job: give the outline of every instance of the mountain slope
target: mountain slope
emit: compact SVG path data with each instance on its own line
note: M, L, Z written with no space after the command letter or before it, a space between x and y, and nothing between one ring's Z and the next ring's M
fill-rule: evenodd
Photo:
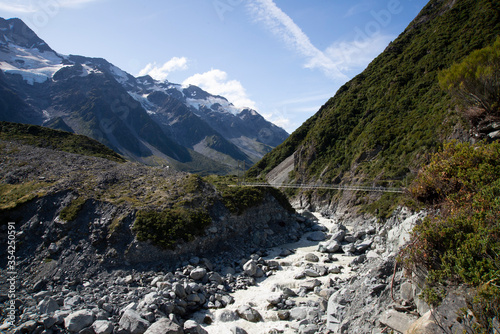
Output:
M283 130L266 121L254 110L255 118L246 117L248 110L235 107L223 97L212 95L195 86L184 87L164 81L160 82L147 76L136 78L103 59L72 55L67 56L59 54L53 50L19 19L0 19L0 120L48 126L89 136L97 140L130 159L148 164L170 164L187 171L207 173L227 173L236 167L239 161L244 161L249 165L253 164L272 148L283 141L289 135ZM263 137L262 131L269 135Z
M477 49L492 43L500 31L499 2L490 0L474 1L470 0L456 1L432 0L428 4L400 36L360 74L339 89L336 94L312 117L308 120L285 141L250 169L249 176L266 175L291 155L295 156L293 170L288 177L289 181L301 182L348 183L379 183L387 180L394 185L404 185L405 179L418 169L425 155L437 147L443 140L458 135L462 122L452 106L449 97L439 88L437 73Z

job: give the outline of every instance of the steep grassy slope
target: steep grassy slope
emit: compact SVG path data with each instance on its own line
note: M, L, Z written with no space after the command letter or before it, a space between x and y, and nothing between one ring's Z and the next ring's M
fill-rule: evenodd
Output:
M492 43L500 32L499 2L492 0L466 0L458 1L432 0L398 38L360 74L346 84L312 117L297 130L281 145L268 154L248 172L250 176L263 176L295 152L295 166L291 176L296 182L318 180L327 183L363 182L370 183L379 180L391 180L392 185L399 186L405 183L405 179L418 169L428 152L433 151L446 139L450 138L456 125L464 126L450 99L439 87L437 76L438 72L467 56L470 52Z
M80 135L76 135L69 132L61 131L39 126L6 122L0 122L0 139L9 141L13 140L20 143L40 147L49 148L61 151L78 154L103 158L117 162L125 162L126 160L108 147L88 137Z

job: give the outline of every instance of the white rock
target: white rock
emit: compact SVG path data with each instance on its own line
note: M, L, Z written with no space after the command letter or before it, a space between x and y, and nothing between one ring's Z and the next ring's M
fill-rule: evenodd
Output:
M253 276L256 274L257 270L257 264L254 260L250 260L244 264L243 267L244 272L249 276Z
M94 322L92 326L93 329L96 334L110 334L113 332L114 328L113 324L109 321L103 320L98 320Z

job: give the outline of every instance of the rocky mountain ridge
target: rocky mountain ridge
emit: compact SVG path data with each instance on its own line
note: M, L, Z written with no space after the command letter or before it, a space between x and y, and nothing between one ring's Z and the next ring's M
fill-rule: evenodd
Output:
M267 121L254 110L235 107L223 97L212 95L195 86L184 87L167 81L159 82L147 76L136 78L103 59L72 55L61 55L53 50L19 19L0 20L0 85L3 90L0 120L42 125L86 135L99 141L130 159L152 165L171 164L180 169L197 172L225 173L237 166L239 161L245 161L247 165L251 165L289 136L284 130Z

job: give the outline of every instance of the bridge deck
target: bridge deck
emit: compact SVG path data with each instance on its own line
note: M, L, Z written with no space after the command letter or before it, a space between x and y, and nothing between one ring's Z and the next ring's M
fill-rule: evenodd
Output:
M281 188L291 188L314 189L331 189L335 190L358 191L383 192L400 193L404 193L404 188L378 187L359 186L329 185L305 184L280 184L258 183L253 183L243 182L238 184L241 186L268 187Z

